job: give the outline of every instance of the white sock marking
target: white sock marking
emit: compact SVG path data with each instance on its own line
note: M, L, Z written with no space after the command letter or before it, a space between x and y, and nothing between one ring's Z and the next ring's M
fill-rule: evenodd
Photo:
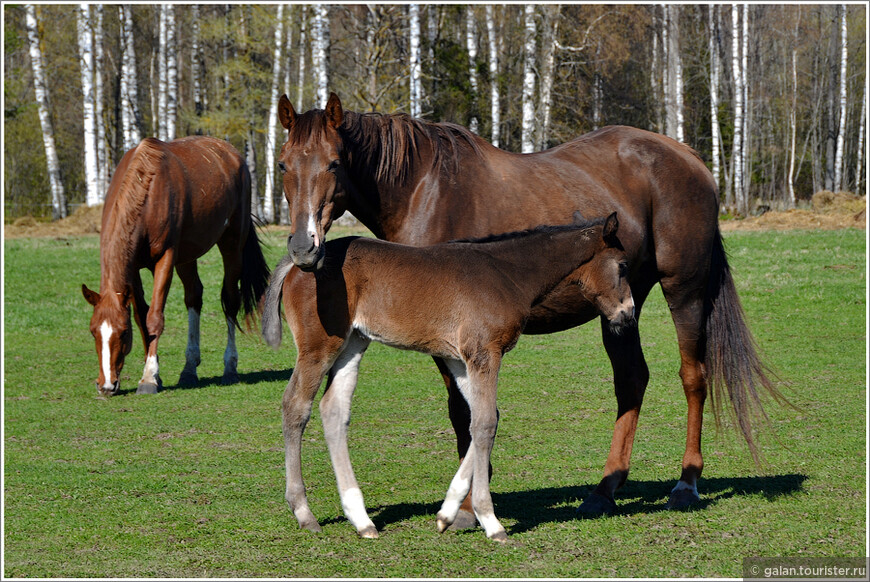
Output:
M347 518L358 531L372 524L370 519L366 512L362 494L360 488L350 488L341 493L341 499L343 510Z

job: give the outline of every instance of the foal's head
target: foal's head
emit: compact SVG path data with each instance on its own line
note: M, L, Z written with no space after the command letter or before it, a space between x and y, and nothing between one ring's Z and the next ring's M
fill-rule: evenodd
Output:
M599 248L588 262L584 263L576 272L579 276L578 282L585 297L594 303L598 310L608 321L611 331L617 334L621 333L625 328L636 324L634 303L628 278L628 265L625 251L617 236L618 224L616 211L605 219L602 229L602 238ZM575 221L581 218L575 213Z
M85 298L95 309L90 324L90 330L95 339L96 349L100 366L96 387L100 393L107 396L116 394L121 386L119 378L124 362L125 356L131 351L133 332L129 305L131 300L129 292L99 294L82 285L82 292Z
M340 216L345 209L342 158L342 140L338 132L343 120L343 111L339 98L332 93L324 110L317 109L298 115L286 95L282 95L279 101L279 117L283 127L288 130L288 138L279 155L278 166L283 175L283 190L289 205L292 232L288 241L288 250L293 263L303 270L313 270L322 267L325 255L323 241L334 217Z

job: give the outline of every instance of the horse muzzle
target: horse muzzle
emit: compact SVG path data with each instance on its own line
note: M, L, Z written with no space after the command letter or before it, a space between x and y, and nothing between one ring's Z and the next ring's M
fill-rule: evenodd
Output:
M99 394L103 396L112 396L116 395L119 391L120 387L120 381L116 380L110 384L102 385L98 382L95 382L96 387Z
M612 318L608 319L608 325L612 333L616 335L620 335L625 331L637 325L637 321L635 317L635 311L634 306L632 303L630 306L620 308Z
M304 271L312 271L320 269L323 265L325 258L325 249L323 244L318 244L316 235L312 233L299 232L290 235L287 245L290 258L297 267Z

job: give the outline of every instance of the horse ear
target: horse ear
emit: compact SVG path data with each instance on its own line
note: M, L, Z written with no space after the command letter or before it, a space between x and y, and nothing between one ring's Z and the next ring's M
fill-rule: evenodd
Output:
M278 110L279 118L282 125L285 129L289 131L296 119L297 115L291 103L286 94L282 94L279 99Z
M127 285L122 293L120 298L122 304L125 309L131 304L133 297L133 292L131 286Z
M343 109L339 98L334 92L331 93L325 108L325 112L327 120L330 126L337 129L341 124L343 120Z
M95 306L99 303L100 299L100 294L91 290L87 288L85 284L82 284L82 294L86 300L90 305Z
M609 243L615 239L619 224L616 211L609 215L605 221L602 234L605 241Z
M575 210L572 215L573 219L573 223L576 225L580 225L586 223L584 222L588 222L586 220L580 212L579 210Z

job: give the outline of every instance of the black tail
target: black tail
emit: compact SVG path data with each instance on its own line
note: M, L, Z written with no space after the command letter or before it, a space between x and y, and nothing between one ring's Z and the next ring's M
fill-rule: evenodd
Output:
M269 283L270 271L263 254L257 232L258 221L252 215L252 220L242 254L242 271L240 285L243 312L246 318L252 317L259 313L259 304Z
M762 394L772 397L778 404L789 404L777 389L769 376L775 376L759 357L756 343L747 325L730 270L721 236L717 231L713 247L707 293L706 353L705 362L711 405L717 426L721 425L722 403L726 394L731 403L730 417L735 420L748 445L754 460L759 463L760 457L754 437L755 428L760 421L765 423L770 422L762 406Z

